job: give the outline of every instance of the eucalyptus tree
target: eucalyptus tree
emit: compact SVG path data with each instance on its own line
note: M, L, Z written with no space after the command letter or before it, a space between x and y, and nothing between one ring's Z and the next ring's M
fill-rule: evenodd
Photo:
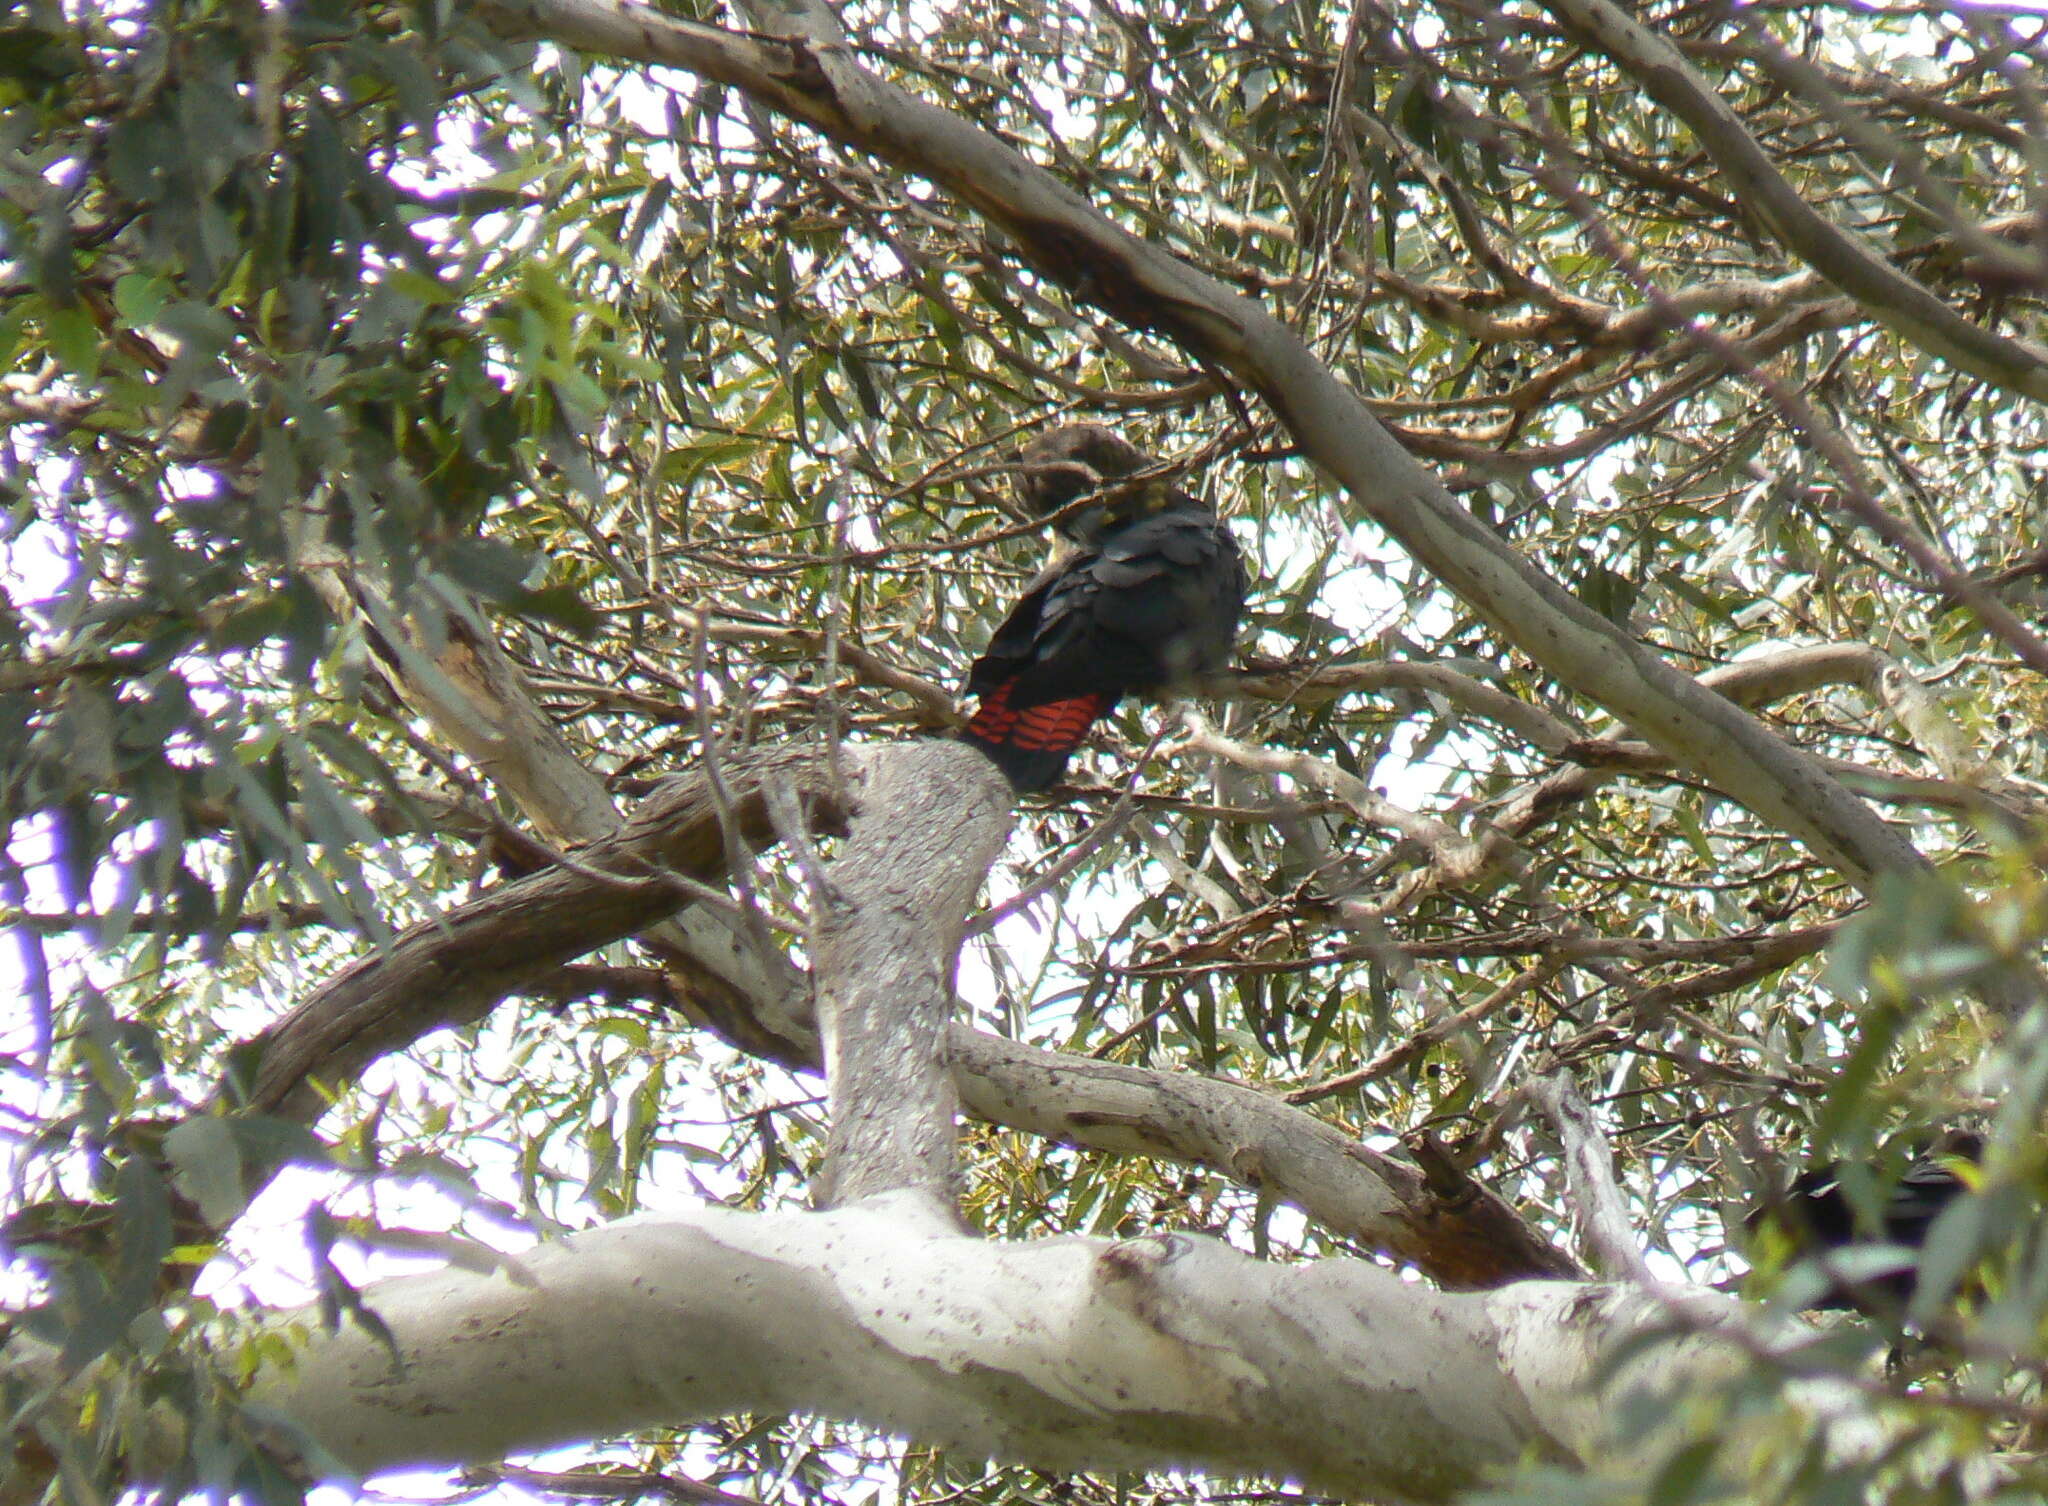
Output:
M138 1483L295 1498L309 1481L427 1462L562 1495L1157 1498L1308 1491L1404 1500L2034 1499L2043 1311L2042 817L2048 233L2041 17L2001 7L1425 2L1394 5L643 7L616 0L73 6L30 0L0 40L6 526L0 629L11 973L8 1387L16 1496L89 1500ZM1045 555L1015 484L1031 436L1073 420L1114 426L1226 518L1253 568L1241 662L1185 706L1125 705L1056 789L1020 804L953 730L961 675ZM1805 1164L1835 1157L1872 1226L1888 1177L1958 1123L1988 1133L1987 1155L1923 1249L1911 1308L1811 1327L1794 1310L1886 1254L1800 1259L1733 1217Z

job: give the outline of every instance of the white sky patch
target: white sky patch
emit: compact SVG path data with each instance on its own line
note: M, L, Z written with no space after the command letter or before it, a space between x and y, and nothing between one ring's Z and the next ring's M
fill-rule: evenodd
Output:
M828 517L833 524L843 530L842 536L847 548L858 551L880 550L884 541L877 519L868 511L853 507L843 501L835 500L828 506Z
M0 542L0 577L19 580L27 587L16 600L16 604L35 626L47 629L50 621L35 605L59 593L79 568L73 538L67 531L40 521L30 523Z

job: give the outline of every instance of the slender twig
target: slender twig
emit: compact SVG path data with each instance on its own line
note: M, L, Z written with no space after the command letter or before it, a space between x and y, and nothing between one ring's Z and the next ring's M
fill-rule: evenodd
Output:
M1596 1266L1648 1288L1660 1285L1641 1253L1615 1178L1611 1149L1592 1112L1563 1067L1527 1082L1523 1093L1549 1119L1565 1148L1565 1166L1575 1221L1585 1254Z
M1567 964L1562 957L1546 957L1467 1007L1437 1018L1358 1068L1290 1091L1285 1101L1297 1104L1310 1102L1365 1085L1403 1067L1440 1042L1484 1020L1524 994L1555 976Z
M1135 810L1137 785L1172 723L1163 721L1134 765L1117 800L1101 820L1094 824L1066 854L1018 893L970 920L966 930L968 937L981 934L1021 912L1067 879L1086 859L1126 825Z
M755 879L757 858L740 833L731 793L721 773L721 743L710 715L711 698L707 693L709 682L709 614L699 616L692 653L692 687L702 769L712 805L719 822L728 860L727 877L738 900L745 935L764 956L782 957L773 943Z

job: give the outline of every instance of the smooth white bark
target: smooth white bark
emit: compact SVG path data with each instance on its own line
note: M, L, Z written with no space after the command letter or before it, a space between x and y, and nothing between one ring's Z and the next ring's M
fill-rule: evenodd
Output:
M743 1412L802 1412L856 1420L952 1449L1057 1470L1145 1469L1175 1464L1290 1477L1329 1490L1386 1501L1440 1501L1525 1457L1580 1461L1601 1453L1610 1402L1592 1388L1605 1345L1666 1318L1655 1299L1614 1287L1529 1282L1485 1294L1440 1294L1357 1260L1288 1267L1258 1262L1208 1238L1171 1234L1118 1243L1077 1237L1011 1244L962 1235L941 1203L902 1192L832 1212L749 1214L714 1209L682 1218L630 1221L530 1251L495 1276L457 1270L381 1283L365 1296L396 1337L399 1357L360 1327L320 1333L310 1315L282 1321L307 1333L296 1366L261 1373L253 1397L304 1427L349 1468L369 1472L407 1464L480 1460L554 1443ZM1634 1360L1627 1380L1694 1388L1731 1361L1722 1344L1693 1336Z

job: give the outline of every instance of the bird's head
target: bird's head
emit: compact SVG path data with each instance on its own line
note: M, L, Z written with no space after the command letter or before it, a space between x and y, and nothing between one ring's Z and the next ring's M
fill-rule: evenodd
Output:
M1024 506L1038 519L1057 518L1057 531L1073 543L1088 545L1139 518L1193 500L1161 478L1116 484L1155 464L1154 459L1109 428L1093 424L1073 424L1046 431L1026 446L1020 457L1019 489ZM1075 508L1074 504L1099 492L1087 505Z

